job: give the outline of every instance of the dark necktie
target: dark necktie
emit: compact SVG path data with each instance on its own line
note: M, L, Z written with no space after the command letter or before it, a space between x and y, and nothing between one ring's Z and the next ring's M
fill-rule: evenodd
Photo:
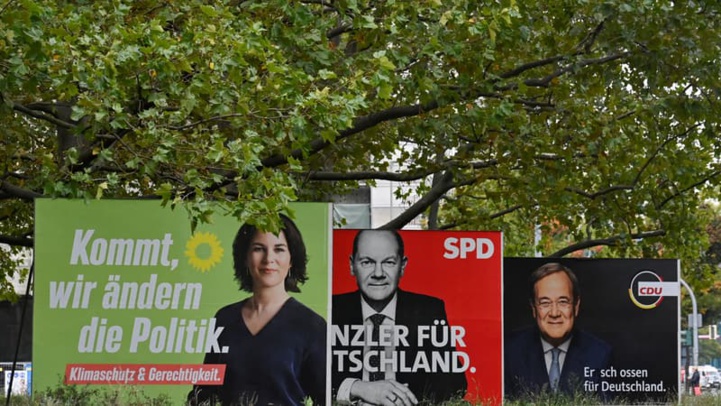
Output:
M382 314L378 313L371 316L370 317L373 327L371 339L374 344L371 348L371 350L376 352L375 356L370 357L370 366L377 371L375 372L370 372L369 377L370 381L384 380L386 374L380 370L380 354L384 351L383 347L377 344L379 341L379 328L386 316Z
M560 377L560 368L559 357L561 350L555 347L551 350L552 356L552 360L550 369L549 374L549 379L551 388L555 393L558 389Z

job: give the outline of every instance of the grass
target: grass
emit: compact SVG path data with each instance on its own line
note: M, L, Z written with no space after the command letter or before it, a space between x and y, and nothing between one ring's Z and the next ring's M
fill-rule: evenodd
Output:
M121 406L169 406L173 405L169 397L164 395L149 397L136 387L130 386L118 386L111 389L91 386L69 386L61 385L55 388L39 393L32 397L26 396L12 396L9 404L15 406L91 406L98 405ZM504 403L505 406L572 406L595 405L601 404L597 399L582 395L573 397L549 395L541 395L535 398L517 401L509 401ZM715 406L721 404L721 393L706 393L697 397L684 394L678 404L682 406ZM614 401L613 405L651 405L664 404L657 401L651 402L634 402ZM443 406L468 406L469 404L462 400L443 402ZM0 406L4 406L7 399L0 394ZM673 399L665 404L676 405L676 401Z
M596 398L583 395L571 397L567 396L547 395L542 395L535 398L517 401L508 401L503 404L506 406L570 406L597 405L604 404ZM669 405L692 406L717 406L721 404L721 393L706 393L697 397L682 393L680 402L677 402L676 398L671 398L666 402L661 402L657 400L642 401L636 400L633 401L620 399L617 399L607 404L616 405Z
M36 394L32 397L14 395L10 397L10 405L17 406L63 406L67 405L78 406L93 406L97 405L120 406L173 406L168 395L149 397L136 387L130 386L120 386L110 389L95 386L62 385ZM7 401L6 396L0 395L0 406L4 406Z

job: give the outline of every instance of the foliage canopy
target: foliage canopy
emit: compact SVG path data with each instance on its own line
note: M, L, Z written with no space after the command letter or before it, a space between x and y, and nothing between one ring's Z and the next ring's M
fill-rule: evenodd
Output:
M542 224L545 246L551 246L554 231L565 229L574 244L544 254L565 255L575 250L606 244L608 255L695 257L706 244L698 206L719 184L719 44L721 20L717 1L557 0L538 2L456 0L374 1L357 0L253 1L51 1L9 0L0 10L0 114L4 127L0 143L0 241L15 247L32 247L33 199L40 197L109 198L158 198L163 205L186 202L193 221L209 221L212 201L241 219L272 229L277 225L277 212L296 200L325 200L377 180L420 181L415 205L385 227L399 228L424 212L434 228L503 229L508 254L532 255L533 225ZM1 259L5 271L13 268L9 258ZM400 171L391 170L391 161L402 163Z

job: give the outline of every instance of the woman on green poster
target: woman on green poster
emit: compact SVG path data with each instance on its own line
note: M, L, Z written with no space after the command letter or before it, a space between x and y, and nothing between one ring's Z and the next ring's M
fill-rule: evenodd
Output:
M326 368L326 322L321 316L290 296L288 292L300 292L299 286L307 280L306 268L307 258L305 245L297 226L287 216L281 215L283 225L279 234L258 231L253 225L245 224L239 229L233 244L234 271L241 290L253 293L250 297L222 308L215 315L216 325L224 328L219 338L219 348L227 347L227 353L206 353L204 364L226 364L223 386L195 386L188 396L189 404L211 404L302 405L308 398L315 404L325 404Z

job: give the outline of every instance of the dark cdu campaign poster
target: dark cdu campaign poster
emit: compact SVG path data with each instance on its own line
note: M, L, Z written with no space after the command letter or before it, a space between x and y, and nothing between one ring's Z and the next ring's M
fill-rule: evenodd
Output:
M498 232L397 231L379 230L333 230L331 355L332 399L339 403L361 402L376 404L418 401L437 405L444 401L464 399L474 403L499 404L502 398L502 285L502 234Z
M675 401L679 388L679 264L678 260L656 259L582 259L504 258L504 392L506 399L528 399L544 392L597 398L604 403L625 402L637 403Z

